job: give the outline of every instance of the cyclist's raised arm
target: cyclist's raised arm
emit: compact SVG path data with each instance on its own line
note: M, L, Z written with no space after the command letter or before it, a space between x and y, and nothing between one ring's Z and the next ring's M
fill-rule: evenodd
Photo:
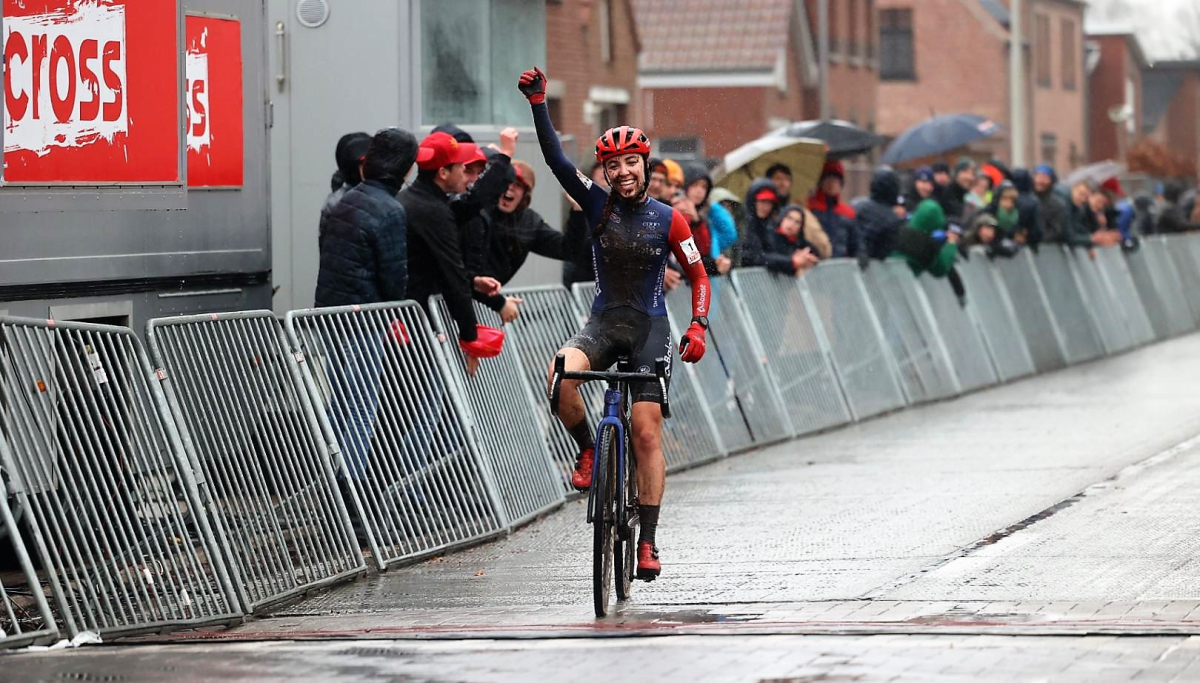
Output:
M676 258L690 282L692 290L692 312L693 318L708 316L711 291L709 281L702 261L703 257L696 245L687 221L680 212L672 209L672 217L669 235L669 244Z
M551 121L548 108L545 102L545 89L546 77L538 68L522 73L519 88L529 101L531 106L537 135L544 159L560 184L572 199L590 216L596 215L602 208L607 196L607 191L595 184L575 167L564 153L558 136Z

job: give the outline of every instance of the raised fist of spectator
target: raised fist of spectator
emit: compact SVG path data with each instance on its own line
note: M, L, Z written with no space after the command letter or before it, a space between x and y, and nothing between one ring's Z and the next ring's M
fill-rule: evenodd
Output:
M519 133L517 129L513 127L507 127L500 132L500 142L499 151L511 158L515 156L517 142L519 137Z
M725 275L732 269L732 261L723 254L716 257L715 262L717 270L720 275Z

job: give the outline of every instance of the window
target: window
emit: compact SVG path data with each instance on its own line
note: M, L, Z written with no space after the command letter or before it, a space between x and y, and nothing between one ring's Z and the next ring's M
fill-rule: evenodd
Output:
M859 4L858 0L849 0L848 5L847 21L848 27L848 39L846 49L847 55L852 58L857 58L861 57L860 51L859 28Z
M1064 18L1061 22L1061 42L1062 46L1061 77L1062 87L1067 90L1076 90L1077 67L1078 59L1077 60L1078 45L1076 39L1076 24L1073 20Z
M604 63L610 63L612 60L612 45L610 0L601 0L598 5L599 19L599 35L601 58Z
M513 96L513 74L518 74L531 64L545 64L545 0L421 0L422 119L424 124L437 125L450 121L460 125L479 124L513 124L528 121L528 110L522 98ZM513 16L523 17L523 21L512 21Z
M878 28L877 20L878 16L875 7L874 0L865 0L866 14L866 27L867 31L865 52L867 60L874 60L878 57L877 50Z
M1035 50L1035 60L1037 84L1041 87L1051 87L1050 21L1048 16L1039 14L1035 16L1034 38Z
M828 17L830 54L834 56L840 55L842 51L842 34L839 19L840 15L839 8L840 0L828 0Z
M669 137L662 139L653 147L659 151L660 156L673 159L677 161L692 161L704 159L702 139L695 137Z
M888 9L880 11L880 80L915 80L914 40L911 9Z
M1042 133L1040 137L1041 157L1041 163L1054 167L1057 162L1057 135L1054 133Z

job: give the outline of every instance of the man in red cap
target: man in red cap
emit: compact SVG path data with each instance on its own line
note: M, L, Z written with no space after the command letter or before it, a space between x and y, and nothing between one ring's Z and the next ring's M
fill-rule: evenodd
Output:
M408 298L425 304L432 295L442 294L458 329L459 344L468 357L468 373L473 375L478 366L479 358L486 356L486 350L479 347L476 318L473 310L472 291L473 283L464 263L459 223L451 204L452 200L467 192L467 180L464 165L474 159L475 153L446 132L434 132L421 141L417 157L418 174L416 180L400 193L399 200L404 207L408 220L407 242L409 266Z

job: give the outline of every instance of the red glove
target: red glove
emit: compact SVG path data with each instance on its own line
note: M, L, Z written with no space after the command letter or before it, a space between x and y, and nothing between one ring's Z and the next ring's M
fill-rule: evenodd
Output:
M688 363L695 363L702 359L705 352L705 330L699 323L693 322L683 336L680 345L681 360Z
M523 95L527 98L531 105L541 104L545 102L546 78L542 71L537 66L532 69L524 71L519 80L519 89Z

